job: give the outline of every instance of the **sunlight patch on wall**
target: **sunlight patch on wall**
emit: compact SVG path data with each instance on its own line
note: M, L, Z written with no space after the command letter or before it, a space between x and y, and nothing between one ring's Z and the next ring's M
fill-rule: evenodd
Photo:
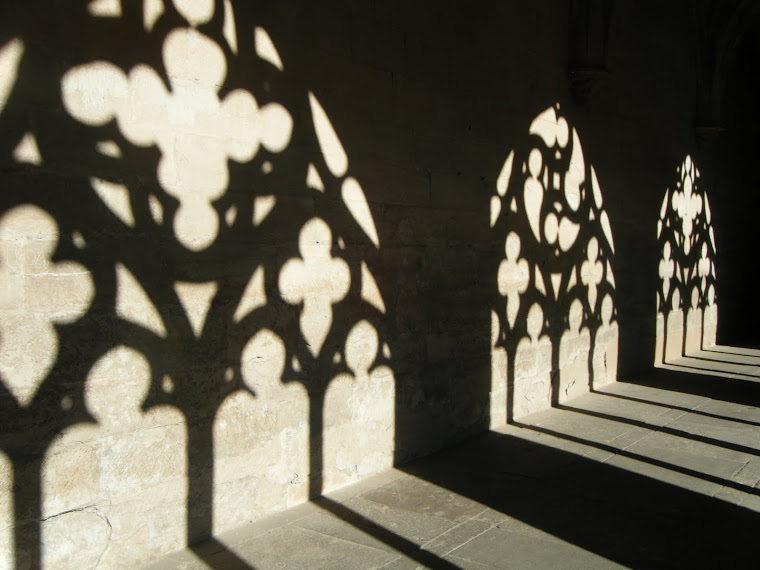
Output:
M196 338L200 338L203 331L204 325L214 297L218 288L218 284L214 281L199 283L178 281L174 283L174 289L190 323L194 334Z
M106 140L96 143L96 151L105 156L118 159L122 157L122 153L120 148L116 142L112 140Z
M259 307L266 306L267 301L264 284L264 269L261 265L254 272L245 288L240 301L233 316L233 320L237 323Z
M60 82L44 97L61 98L64 114L39 125L23 124L10 142L15 161L39 166L43 158L61 166L66 179L89 171L90 188L80 189L81 212L62 195L42 192L64 233L61 243L52 216L35 210L16 225L17 208L0 214L0 370L11 411L20 403L19 418L48 413L52 427L43 436L44 464L20 469L41 469L42 487L31 477L7 492L26 506L40 493L44 516L2 534L36 541L45 566L58 567L132 567L212 530L221 531L306 500L308 496L391 467L394 454L395 393L388 333L383 325L388 309L376 276L380 238L367 192L349 167L348 156L325 109L298 79L288 76L270 35L255 23L255 9L235 12L232 0L143 0L142 8L114 0L88 0L70 14L74 22L88 26L74 63L64 70L44 52L20 83L16 77L24 46L20 39L0 45L0 108L29 123L17 107L16 91L47 74ZM143 45L144 63L124 60L118 46L97 40L117 31L127 45ZM49 144L52 128L71 133L71 149ZM69 168L60 157L78 156ZM298 149L285 153L297 134ZM93 260L93 278L82 260ZM11 204L23 189L9 193ZM57 396L59 380L67 388Z
M316 168L313 163L309 163L307 172L307 176L306 181L307 187L317 190L321 192L325 192L325 187L323 182Z
M19 38L14 38L3 45L0 49L0 113L2 113L6 105L12 89L16 81L19 65L24 48L23 42Z
M326 468L324 485L326 490L339 487L363 477L392 467L395 432L394 398L395 394L395 382L392 370L386 366L372 367L380 349L377 331L368 321L362 320L354 326L347 337L345 346L346 364L351 372L338 375L331 381L325 396L325 413L324 452Z
M372 215L364 193L361 187L356 179L349 177L344 180L342 187L341 194L344 202L349 211L362 229L367 235L375 246L379 249L379 240Z
M215 530L245 524L254 517L300 503L308 498L308 447L309 443L308 418L309 398L303 386L297 383L284 384L280 382L286 365L286 348L279 336L266 328L256 333L246 344L242 352L241 375L246 385L253 392L238 391L229 396L218 410L214 423L214 476L213 525ZM287 409L288 413L272 414L273 409Z
M348 171L348 158L328 116L314 94L310 92L309 98L315 130L322 154L326 164L331 173L337 178L342 178ZM341 196L347 208L361 228L377 248L379 248L379 240L370 208L363 190L357 180L348 176L343 182L341 189ZM310 166L307 175L307 184L322 191L324 187L317 171Z
M176 544L182 544L186 514L182 508L187 490L186 460L184 456L187 440L184 418L177 410L164 406L143 413L142 405L148 393L151 380L150 364L141 353L129 347L117 346L109 351L96 362L87 376L85 395L87 407L98 424L78 424L65 429L48 450L42 469L42 527L43 561L45 567L93 567L98 563L106 567L124 566L119 554L137 536L141 537L142 548L154 551L169 538ZM109 496L109 502L92 505L93 491L96 496ZM124 437L139 430L140 438ZM169 528L161 521L174 520Z
M7 211L0 219L0 368L3 383L21 406L29 405L58 356L58 337L55 326L74 322L86 313L94 297L94 284L86 266L70 261L52 261L59 239L58 225L51 215L35 205L22 205Z
M238 45L236 31L236 25L231 0L224 0L224 13L223 34L233 54L238 54Z
M361 277L362 281L361 288L361 297L368 303L372 305L385 315L386 311L385 305L376 282L366 262L362 261L361 266Z
M137 279L126 266L120 263L116 263L116 296L115 307L117 316L151 331L161 338L166 338L167 332L163 321L157 309Z
M596 332L593 353L592 373L595 380L599 379L600 386L617 380L618 354L618 342L619 330L614 313L615 309L612 294L605 294L602 300L601 311L601 322Z
M224 219L227 226L232 227L237 219L237 208L234 204L225 211L224 215Z
M495 283L501 303L492 314L492 397L491 410L503 407L513 419L567 400L616 379L617 363L617 330L614 302L615 285L611 263L614 247L610 225L595 171L584 156L578 133L559 112L558 105L541 112L529 126L529 148L511 150L498 176L494 195L491 199L489 224L503 245L504 254L495 269ZM506 417L503 412L494 418Z
M135 227L135 221L130 201L129 190L123 185L94 177L90 179L91 186L98 196L113 214L117 216L123 223L130 227Z
M506 298L506 316L510 327L514 327L520 305L520 297L527 289L530 282L530 273L528 261L520 257L520 239L516 232L509 232L505 244L505 253L506 257L500 264L497 278L500 294Z
M0 567L5 568L14 568L15 553L14 536L11 530L14 525L14 519L13 470L13 465L6 455L0 450Z
M118 18L122 16L122 8L120 0L92 0L87 6L87 11L92 15L96 17L111 18Z
M508 361L506 349L500 343L501 328L499 316L492 308L491 313L491 386L489 397L489 430L507 423L507 402L508 398L507 385L507 375Z
M164 4L162 0L143 0L143 23L145 31L150 32L157 21L164 12L165 10Z
M513 417L518 418L524 415L550 407L551 403L552 343L548 335L543 333L544 323L544 313L539 303L534 303L528 311L526 319L526 328L527 336L520 339L515 350L514 383L514 393Z
M282 72L284 67L278 52L268 33L262 27L256 27L254 30L254 41L256 53L261 59L270 63Z
M38 166L42 164L42 158L35 136L30 132L26 132L18 144L13 151L12 155L15 161L21 163L26 163Z
M715 285L716 273L714 258L716 253L712 217L707 194L701 187L700 174L691 156L687 156L677 170L677 178L673 190L666 190L657 224L657 238L661 253L658 265L658 274L661 280L657 296L657 304L655 364L660 365L715 345L718 313Z
M330 171L335 177L340 178L346 174L348 167L348 159L344 149L340 142L331 122L323 108L313 93L309 93L309 100L311 108L314 125L320 147L327 166Z
M350 273L348 265L343 259L333 257L331 253L332 243L332 234L328 225L319 218L312 218L303 227L299 236L299 248L301 259L295 258L288 261L283 267L279 277L279 287L281 295L288 303L295 305L303 304L300 320L301 331L308 344L309 349L315 357L319 354L332 324L332 305L343 299L348 292L350 283Z
M193 26L198 26L208 22L213 17L214 11L214 0L173 0L174 5L178 12Z
M149 211L154 222L159 226L163 224L164 214L163 207L159 199L155 195L151 194L148 197L148 201Z
M496 186L497 194L491 197L490 208L491 221L490 222L490 227L493 228L498 219L502 209L502 199L506 194L508 185L512 172L514 157L514 151L511 151L507 157L503 165L496 182Z
M67 72L62 79L62 91L65 108L76 119L86 124L99 125L116 118L122 132L129 141L138 146L158 146L163 155L158 168L158 179L163 189L181 203L174 220L175 237L188 249L198 251L208 248L218 235L219 217L211 203L225 194L228 183L228 158L243 163L252 160L261 146L271 152L281 152L289 143L292 130L292 118L281 104L269 103L260 107L251 93L237 88L220 101L217 94L227 74L227 66L223 51L212 39L190 28L180 28L169 32L163 46L163 57L172 90L167 91L159 75L150 66L138 65L127 75L109 62L95 62L78 66Z
M253 223L254 226L260 226L271 212L275 206L277 201L276 197L271 195L266 195L262 196L257 196L254 198Z

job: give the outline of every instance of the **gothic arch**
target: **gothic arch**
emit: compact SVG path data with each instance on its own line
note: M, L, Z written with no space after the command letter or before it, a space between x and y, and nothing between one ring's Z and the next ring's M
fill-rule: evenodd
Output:
M695 351L715 345L718 309L715 285L716 279L715 259L716 247L711 211L707 194L701 184L700 173L691 156L687 156L676 170L676 178L672 187L667 189L661 207L657 224L657 235L658 249L661 254L658 266L660 284L657 294L657 306L655 364L662 364Z
M40 519L85 526L74 542L102 523L101 514L117 520L127 504L98 502L110 477L102 464L88 464L94 476L63 493L60 479L68 477L64 458L84 449L118 453L119 446L100 445L131 425L151 429L180 417L183 428L170 435L184 453L157 454L165 461L179 461L170 475L188 487L162 517L172 528L144 527L157 552L181 546L277 508L283 508L392 464L394 428L392 352L385 324L386 307L376 270L381 243L370 203L328 114L316 94L289 73L288 63L249 3L228 0L116 2L95 1L60 7L59 35L47 35L44 26L12 24L35 21L33 7L17 5L15 17L4 20L0 46L0 163L9 177L0 203L1 291L24 291L23 304L4 297L0 318L0 444L11 468L0 494L10 509L0 509L15 532L15 562L81 565L75 560L58 560L43 542L57 531ZM111 528L109 557L129 565L129 527ZM361 452L336 455L336 437L363 437ZM288 440L267 472L259 460L274 438ZM260 495L242 503L235 498L253 480L258 487L289 490ZM346 403L365 408L370 398L378 403L369 421L360 426ZM161 494L151 477L136 480L136 486ZM60 515L84 504L96 505L85 515ZM41 294L38 285L56 284L51 300ZM30 346L37 358L19 357L19 346ZM82 562L94 554L83 547L74 549Z
M604 208L602 192L594 168L583 153L579 135L555 105L540 113L530 125L526 150L517 148L510 152L498 177L490 208L492 233L502 253L495 259L492 316L492 424L511 420L562 402L595 387L615 380L617 365L617 318L615 306L615 282L612 267L614 245L609 218Z

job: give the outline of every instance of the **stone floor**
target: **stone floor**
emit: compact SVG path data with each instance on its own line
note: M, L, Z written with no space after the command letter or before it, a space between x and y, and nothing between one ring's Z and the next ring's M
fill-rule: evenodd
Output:
M560 568L757 567L760 556L760 352L731 352L705 354L630 383L618 383L581 397L560 408L534 414L516 423L471 439L455 447L340 490L325 497L221 535L214 540L156 561L150 568L279 568ZM715 368L721 360L731 360L731 377L707 374L699 367Z

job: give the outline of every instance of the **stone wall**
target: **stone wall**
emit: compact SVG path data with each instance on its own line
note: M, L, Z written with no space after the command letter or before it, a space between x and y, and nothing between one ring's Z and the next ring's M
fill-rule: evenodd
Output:
M664 195L687 155L697 156L692 135L693 72L683 4L616 4L610 27L608 63L612 78L585 107L575 103L567 84L570 8L555 2L495 2L480 6L455 1L265 2L165 0L48 2L44 8L17 0L0 8L0 509L0 566L127 567L368 476L476 433L651 367L655 350L663 245L656 231Z

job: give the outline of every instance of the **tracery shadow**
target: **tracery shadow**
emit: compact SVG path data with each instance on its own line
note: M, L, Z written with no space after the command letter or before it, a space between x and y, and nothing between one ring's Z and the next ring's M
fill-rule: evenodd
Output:
M357 322L368 321L392 355L412 350L394 327L409 314L386 315L361 299L362 261L373 271L383 262L390 277L378 283L383 296L404 278L413 279L417 264L436 262L418 255L401 268L387 268L391 262L378 260L372 241L342 201L342 186L320 153L307 89L285 63L285 72L249 55L255 51L253 27L265 23L265 9L248 2L234 3L238 42L236 54L228 44L221 18L225 4L216 1L215 16L197 29L223 48L228 70L219 99L240 87L252 91L261 105L278 101L292 113L295 123L290 147L275 155L265 149L244 165L230 160L227 192L211 205L221 221L234 209L231 224L221 223L216 243L203 252L189 252L178 243L170 224L157 224L149 196L158 197L165 221L175 218L181 202L164 191L155 169L162 153L155 146L144 148L131 144L114 121L94 128L78 123L64 110L59 86L64 72L96 58L109 60L125 73L141 63L155 69L167 87L171 82L161 55L167 33L188 23L170 4L146 33L138 4L124 2L122 18L92 22L84 10L89 3L82 0L61 5L50 2L51 16L39 21L36 7L6 2L3 22L21 22L19 29L3 30L0 45L13 36L25 42L18 80L0 117L0 146L4 191L0 204L3 213L21 204L35 203L56 219L61 237L54 261L71 260L85 266L92 275L94 292L90 310L75 323L53 325L59 342L57 359L28 406L19 406L13 394L1 393L2 448L14 462L17 534L16 556L19 567L40 564L40 476L46 451L67 428L96 421L86 399L85 379L95 363L117 346L126 345L145 355L151 369L150 390L142 405L145 411L163 406L179 408L188 427L186 542L191 544L213 532L213 422L220 405L236 392L252 390L238 368L247 343L264 329L275 332L285 349L282 381L305 385L309 401L309 495L319 495L323 488L324 394L334 376L356 372L349 367L344 342ZM558 185L559 199L544 201L536 231L526 219L499 219L494 230L496 251L486 274L492 278L492 307L497 313L496 347L507 352L508 406L514 406L515 366L519 342L529 337L528 312L536 302L543 312L535 338L548 333L552 344L547 403L560 403L560 345L575 301L583 305L577 334L587 331L590 346L595 346L600 325L616 323L615 305L604 324L601 305L606 294L615 293L611 275L612 243L605 244L602 227L590 220L591 213L600 221L603 208L595 200L589 162L582 167L586 195L578 212L571 207ZM300 325L304 304L283 301L278 278L287 261L301 257L297 235L314 215L325 219L333 233L330 254L349 263L351 287L345 298L332 307L332 326L317 357L311 352ZM522 299L515 322L507 326L507 305L494 283L510 231L520 234L523 252L531 261L531 291ZM119 264L128 269L153 303L168 333L165 338L118 314ZM539 144L547 176L569 172L570 151L556 158L537 132L523 148L516 148L514 185L520 193L518 209L525 207L524 184L533 175L519 169ZM172 284L179 281L199 284L214 281L219 285L197 337ZM546 219L558 203L571 220L582 223L577 245L560 257L546 240ZM92 176L128 186L135 227L128 225L92 193ZM264 267L263 289L267 302L239 320L234 317L247 283L259 267ZM26 132L33 132L43 160L41 166L10 160ZM399 459L407 459L419 422L410 427L398 418L395 436ZM580 274L585 263L606 263L594 302ZM266 208L251 198L277 196L279 203L257 227L249 222ZM464 383L475 417L486 390L481 383ZM591 349L580 373L592 388L598 376ZM115 141L123 154L119 159L93 150L104 140ZM309 164L314 164L325 187L324 192L305 184ZM369 367L397 366L393 359L379 351ZM511 212L511 194L499 195L502 213ZM591 237L598 241L598 259L589 258ZM561 293L552 290L551 274L560 274ZM410 545L385 533L386 541L403 549ZM397 401L416 399L402 388L397 391ZM432 380L424 386L431 392L446 390ZM477 348L488 342L484 329L478 331ZM483 417L476 417L467 428L478 429ZM544 294L535 286L542 271ZM526 245L526 237L537 234L535 245ZM352 248L350 254L340 247L340 238ZM420 373L434 378L434 365ZM499 414L514 414L505 404ZM511 453L509 446L491 451Z
M758 403L757 381L760 376L757 371L758 353L752 349L717 345L718 315L717 291L719 283L717 268L716 227L733 222L714 218L699 168L690 154L677 168L675 180L669 184L662 201L656 230L658 250L662 253L657 267L660 280L657 294L656 342L654 363L657 368L671 371L677 374L668 374L658 371L630 381L653 386L653 379L662 383L663 387L754 405ZM690 378L683 374L694 374L697 378ZM735 273L728 278L737 279Z
M716 296L716 243L711 210L707 193L701 183L701 173L689 154L677 169L677 178L665 192L657 224L657 236L658 250L662 253L657 270L662 281L657 294L657 334L655 354L655 365L672 364L675 359L689 355L699 350L715 345L718 315L718 306Z
M365 365L368 372L390 364L395 347L378 302L367 302L367 280L377 273L378 246L370 209L359 185L325 153L313 94L280 64L258 30L262 18L253 3L215 1L213 17L197 20L168 3L149 23L140 3L124 2L119 17L93 18L86 0L65 4L50 1L46 18L37 19L37 7L15 2L3 4L0 46L21 50L0 118L0 147L3 194L0 200L0 217L30 206L57 225L51 261L74 263L88 271L91 297L84 315L70 323L52 321L55 360L34 385L23 385L23 394L6 368L0 391L0 445L12 464L15 565L20 568L41 566L42 491L44 466L50 448L71 429L102 424L89 397L88 379L95 367L120 346L148 362L147 390L135 413L149 415L153 410L178 409L185 426L186 464L176 466L186 485L185 545L209 538L214 530L214 422L219 409L230 396L242 392L256 396L258 378L246 372L244 355L253 338L266 329L278 339L283 367L278 382L302 384L309 398L307 497L323 491L323 407L326 388L336 375L358 375L347 352L348 335L361 323L375 331L376 352ZM116 75L151 69L168 93L178 92L165 38L191 28L196 30L184 33L202 45L216 44L224 57L223 82L215 94L220 101L240 89L252 92L260 110L275 102L291 116L292 128L287 148L257 147L251 160L224 160L228 178L221 194L207 203L218 225L209 246L199 248L179 232L177 221L186 199L169 188L160 171L169 151L155 144L137 145L118 112L105 120L80 118L62 85L78 69L99 71L92 62L107 62ZM280 278L287 262L305 257L301 233L315 217L327 227L327 255L344 260L350 284L330 308L328 328L315 344L302 321L308 300L287 298ZM213 281L199 319L176 284L189 284L192 292ZM259 300L240 316L238 312L260 268L264 277L255 290ZM130 308L123 305L125 283L134 283L141 305ZM19 154L19 145L30 133L33 141ZM105 181L106 192L96 193L98 181ZM127 200L109 200L123 190ZM228 11L235 8L231 28ZM367 208L357 213L356 202ZM242 568L246 564L229 553Z
M492 239L503 245L493 262L496 287L491 290L492 326L492 393L501 393L500 406L506 407L506 421L510 422L524 415L550 407L617 379L618 332L613 263L615 249L610 220L605 208L602 189L590 157L584 155L579 133L557 103L531 121L526 142L510 152L499 175L491 205ZM492 403L492 427L501 416Z

